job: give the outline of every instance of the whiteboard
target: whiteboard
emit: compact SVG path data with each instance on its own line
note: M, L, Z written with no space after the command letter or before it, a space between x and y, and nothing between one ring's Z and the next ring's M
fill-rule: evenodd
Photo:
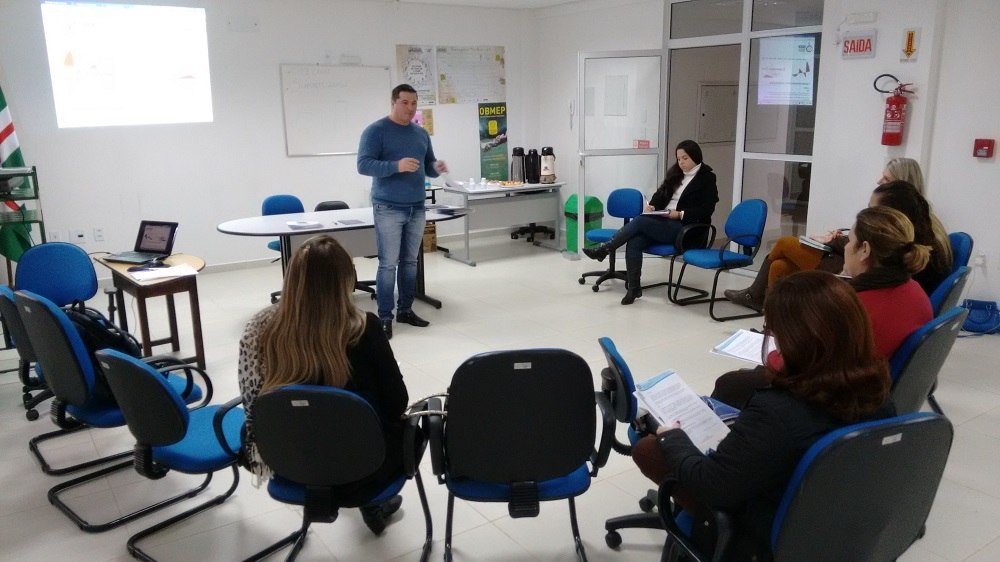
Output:
M377 66L352 66L289 64L280 64L280 70L287 156L306 156L356 154L361 134L366 126L389 113L392 84L389 68Z

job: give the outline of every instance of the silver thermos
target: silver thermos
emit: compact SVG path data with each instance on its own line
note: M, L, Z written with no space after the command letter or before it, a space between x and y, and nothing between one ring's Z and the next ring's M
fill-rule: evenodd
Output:
M514 147L512 151L512 158L510 168L510 181L517 182L524 182L525 178L525 155L523 147Z
M541 151L540 166L540 183L545 184L550 184L556 182L555 167L555 156L552 147L542 147Z

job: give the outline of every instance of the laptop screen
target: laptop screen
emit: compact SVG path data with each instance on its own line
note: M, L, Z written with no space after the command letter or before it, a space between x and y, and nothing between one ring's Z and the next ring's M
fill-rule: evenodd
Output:
M139 230L135 246L135 251L171 254L174 242L174 238L178 223L158 221L142 221Z

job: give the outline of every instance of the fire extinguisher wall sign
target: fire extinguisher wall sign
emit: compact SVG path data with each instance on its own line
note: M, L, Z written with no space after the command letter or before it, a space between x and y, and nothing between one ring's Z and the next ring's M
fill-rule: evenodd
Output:
M876 90L882 93L888 93L892 94L886 99L881 144L888 146L899 146L902 142L905 124L907 99L903 94L914 92L906 88L913 84L900 83L898 79L890 74L882 74L876 78L873 85ZM888 78L896 82L896 88L889 90L880 88L878 82L884 78Z

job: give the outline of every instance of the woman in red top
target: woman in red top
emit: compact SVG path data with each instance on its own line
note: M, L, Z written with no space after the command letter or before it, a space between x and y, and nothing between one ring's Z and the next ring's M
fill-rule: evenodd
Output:
M933 318L932 309L927 295L911 275L924 269L929 260L930 247L914 242L914 226L904 214L889 207L879 206L865 209L858 213L854 227L850 232L845 249L845 272L851 276L850 282L870 318L877 356L888 359L911 333ZM735 370L720 376L716 381L712 397L738 408L743 408L757 390L769 384L764 368Z

